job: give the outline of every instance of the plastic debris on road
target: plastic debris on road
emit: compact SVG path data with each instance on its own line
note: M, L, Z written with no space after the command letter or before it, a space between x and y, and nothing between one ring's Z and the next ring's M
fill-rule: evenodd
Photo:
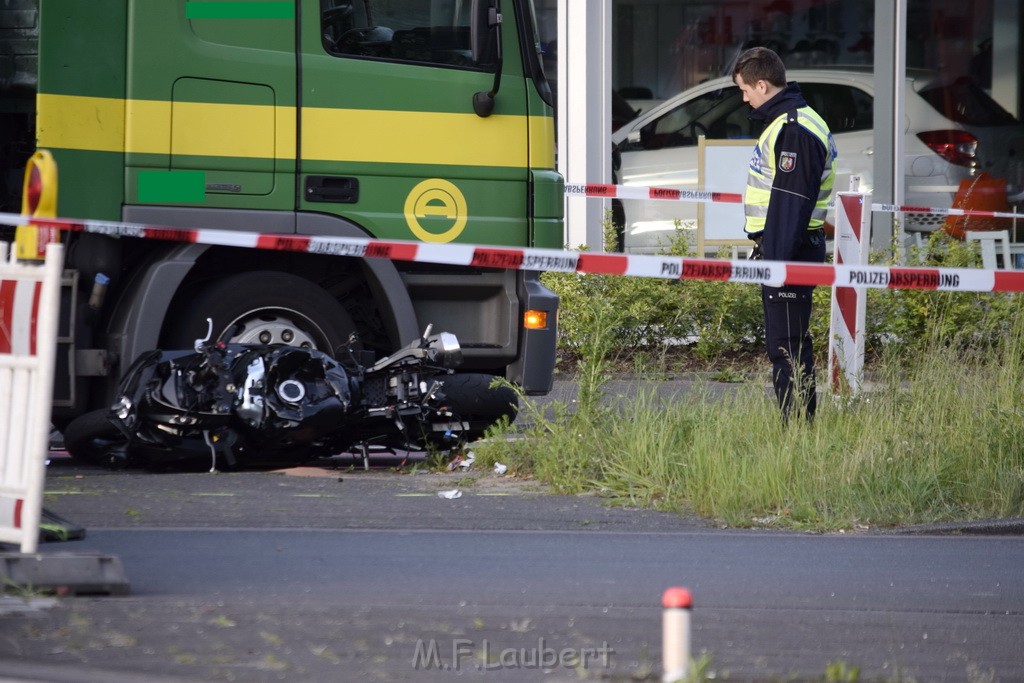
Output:
M450 490L439 491L437 495L442 498L449 499L449 500L454 499L460 498L462 494L461 490L455 489Z
M475 463L475 453L471 450L463 454L456 455L447 465L447 471L450 472L460 468L465 470L470 468Z

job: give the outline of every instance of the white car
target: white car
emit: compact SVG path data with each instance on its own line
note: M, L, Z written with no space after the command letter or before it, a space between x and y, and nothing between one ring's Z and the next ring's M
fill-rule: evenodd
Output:
M917 206L950 207L959 182L984 170L1009 181L1009 195L1021 192L1018 186L1024 179L1024 126L975 85L964 79L938 84L921 73L911 73L906 81L905 204ZM751 148L759 132L749 117L751 109L729 77L711 80L677 95L631 121L613 134L615 183L631 186L653 186L689 190L698 190L698 139L749 139ZM800 84L805 100L828 122L838 148L836 190L850 189L850 176L860 176L860 191L870 191L873 185L873 106L874 78L871 70L835 69L812 70L790 69L786 77ZM677 220L683 229L696 230L697 204L652 200L624 200L613 207L626 252L654 253L675 233ZM907 213L904 226L909 230L932 230L942 224L943 216ZM743 193L742 180L737 187L703 187L711 191ZM735 239L743 239L741 217L735 227Z

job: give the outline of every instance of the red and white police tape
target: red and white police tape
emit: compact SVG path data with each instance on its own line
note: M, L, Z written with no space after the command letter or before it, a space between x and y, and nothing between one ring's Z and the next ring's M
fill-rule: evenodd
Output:
M0 212L0 224L16 225L29 223L41 227L118 236L248 248L489 268L619 275L668 279L696 279L782 286L788 284L952 291L983 291L1024 292L1024 271L1001 271L961 268L898 267L695 258L671 256L581 252L540 248L524 248L361 238L259 233L217 229L187 229L108 221L31 217Z
M583 196L593 198L645 199L705 203L743 203L742 193L730 193L711 191L678 190L673 188L644 186L629 186L609 184L587 183L589 184L566 184L565 194L569 196ZM1015 219L1024 218L1024 214L1016 213L966 209L926 207L920 206L874 203L870 205L873 212L892 213L920 213L950 216L1011 218Z
M704 203L743 203L743 195L739 193L729 193L705 191L682 190L671 188L666 188L639 186L629 186L591 183L593 184L566 184L564 193L568 196L583 196L595 198L652 199Z

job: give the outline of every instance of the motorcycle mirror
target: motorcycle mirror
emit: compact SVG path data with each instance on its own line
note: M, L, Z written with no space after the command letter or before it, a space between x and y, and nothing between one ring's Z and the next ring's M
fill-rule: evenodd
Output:
M213 323L212 318L207 317L207 322L208 328L204 338L199 338L195 339L194 344L194 350L199 353L204 343L208 341L212 336L213 327Z

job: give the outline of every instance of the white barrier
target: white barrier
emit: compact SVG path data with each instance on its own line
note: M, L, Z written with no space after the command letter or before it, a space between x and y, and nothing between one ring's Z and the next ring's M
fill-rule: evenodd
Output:
M47 245L44 265L21 264L8 260L7 245L0 242L0 542L20 544L22 554L36 553L38 543L50 419L63 250L60 244Z
M832 289L828 363L828 374L833 390L841 390L844 379L851 392L856 394L861 390L865 347L866 303L866 288L834 285ZM870 213L864 208L870 205L870 200L863 194L852 192L840 192L836 200L835 261L836 266L867 264L870 244Z

